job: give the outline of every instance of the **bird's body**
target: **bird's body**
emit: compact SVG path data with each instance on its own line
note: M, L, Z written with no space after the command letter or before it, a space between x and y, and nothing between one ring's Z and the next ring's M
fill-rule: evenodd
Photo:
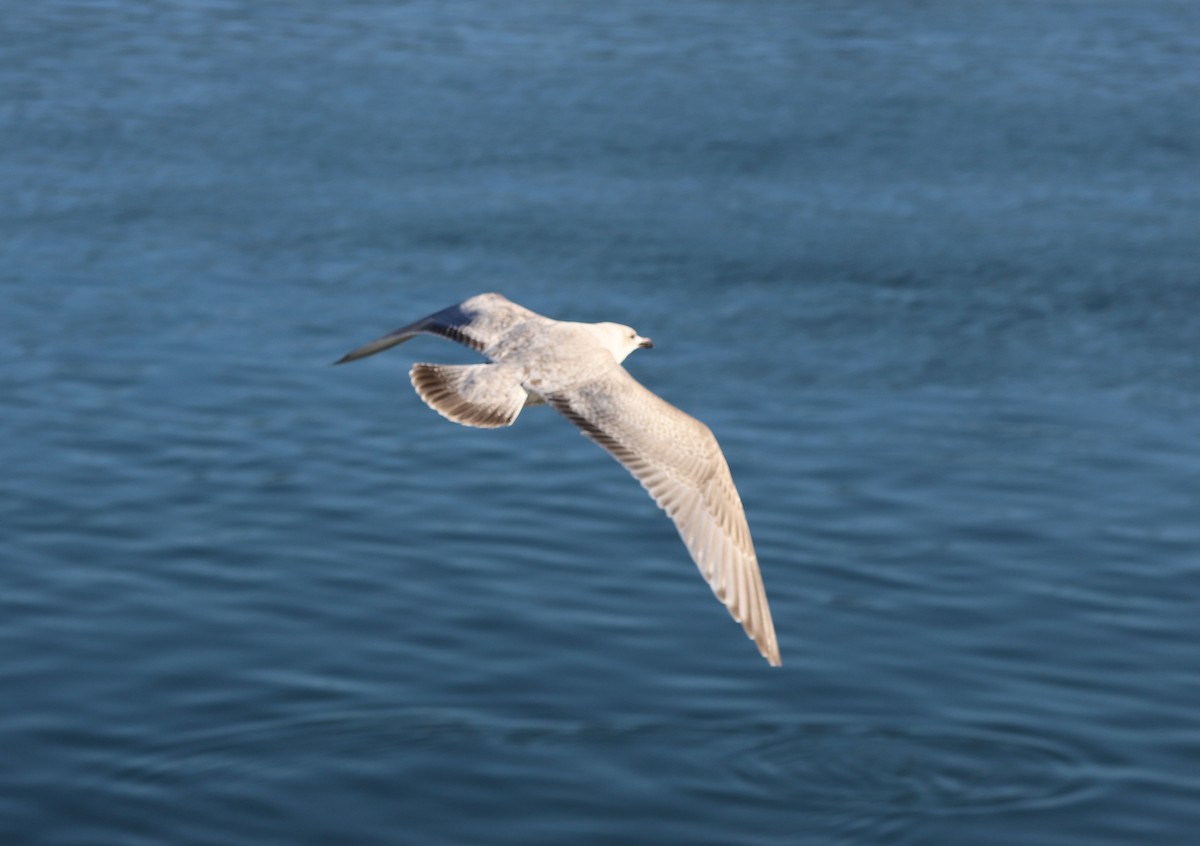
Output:
M581 323L551 320L493 293L479 295L395 331L344 356L338 364L371 355L426 332L461 342L483 354L490 363L467 365L415 364L409 374L419 395L436 412L459 424L488 428L511 425L525 406L549 404L622 463L644 486L675 523L691 555L715 593L744 628L771 664L780 664L778 646L742 504L717 441L707 426L666 402L635 380L620 364L632 350L653 345L629 327L612 323Z

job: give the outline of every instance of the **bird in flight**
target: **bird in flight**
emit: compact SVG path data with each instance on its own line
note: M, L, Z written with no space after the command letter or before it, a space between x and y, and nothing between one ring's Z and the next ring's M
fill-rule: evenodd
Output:
M341 364L369 356L426 333L462 343L484 355L489 362L469 365L414 364L409 373L413 386L425 404L453 422L472 427L494 428L512 425L524 407L549 404L623 465L671 518L692 558L712 589L771 665L780 666L780 652L744 510L719 444L707 426L660 398L633 378L620 363L634 350L653 346L651 341L624 324L557 321L537 314L496 293L480 294L394 331L356 349L334 363Z

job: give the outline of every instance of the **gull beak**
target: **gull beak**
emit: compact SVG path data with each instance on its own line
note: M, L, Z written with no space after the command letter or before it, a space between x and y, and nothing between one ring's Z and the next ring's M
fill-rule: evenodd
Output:
M643 337L639 336L637 344L638 348L651 348L655 346L651 338Z

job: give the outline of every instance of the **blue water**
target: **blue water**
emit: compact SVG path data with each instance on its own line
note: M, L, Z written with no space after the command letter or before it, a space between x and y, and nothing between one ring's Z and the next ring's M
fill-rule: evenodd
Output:
M1087 844L1191 844L1200 823L1200 266L1200 13L1194 2L632 2L61 2L10 4L0 20L0 632L0 840L7 844ZM556 318L629 322L658 345L627 362L643 383L710 424L724 445L754 531L785 663L772 671L707 590L668 522L623 470L547 409L531 409L508 431L456 428L421 405L404 377L412 361L473 361L471 352L429 337L347 368L327 363L375 335L488 289Z

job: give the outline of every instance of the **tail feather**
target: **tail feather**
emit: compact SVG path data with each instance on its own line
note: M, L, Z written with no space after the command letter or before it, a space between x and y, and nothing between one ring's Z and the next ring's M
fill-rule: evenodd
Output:
M417 363L410 369L410 377L415 390L424 402L444 417L462 425L484 428L498 428L512 425L527 401L528 395L511 368L498 364L448 365Z

